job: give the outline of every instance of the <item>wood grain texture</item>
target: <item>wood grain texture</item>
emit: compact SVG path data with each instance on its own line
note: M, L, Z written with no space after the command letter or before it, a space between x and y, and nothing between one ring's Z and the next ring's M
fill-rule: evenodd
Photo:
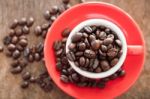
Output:
M130 90L121 96L116 99L150 99L150 69L150 64L149 66L150 60L150 17L149 19L150 13L150 8L149 3L150 5L150 0L96 0L98 1L107 2L115 5L121 8L130 14L135 20L139 25L143 32L144 37L145 37L147 49L147 53L145 65L142 73L139 79L138 80ZM51 93L47 93L43 92L40 88L35 85L31 85L29 89L25 90L21 89L18 84L21 83L21 77L17 75L13 76L9 71L10 67L9 65L12 60L8 58L2 53L0 53L0 99L72 99L71 97L65 94L56 87L54 89ZM3 45L1 40L2 40L5 35L7 35L8 31L9 31L8 27L10 22L15 18L20 19L20 18L25 16L26 17L32 16L37 20L34 26L34 28L37 24L41 24L45 22L43 18L42 14L46 9L50 9L52 5L59 5L61 0L0 0L0 45ZM41 68L41 64L39 63L32 63L34 64L30 64L29 68L26 69L31 70L34 70L31 72L36 72L37 69ZM29 46L32 44L35 44L41 40L39 39L35 39L32 32L31 31L29 38L33 40ZM79 2L79 0L71 0L72 4L75 4ZM84 0L87 1L92 1L90 0Z

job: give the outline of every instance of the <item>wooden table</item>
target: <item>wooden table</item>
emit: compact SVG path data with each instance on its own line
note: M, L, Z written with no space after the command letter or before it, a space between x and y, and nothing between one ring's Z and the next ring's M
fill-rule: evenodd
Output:
M134 18L141 28L143 32L143 34L145 38L147 49L147 55L145 65L142 73L139 79L138 80L130 90L121 96L116 99L150 99L150 64L149 66L150 60L150 17L150 8L149 3L150 5L150 0L98 0L96 1L101 1L111 3L123 9L127 12ZM9 72L11 59L7 58L3 53L0 53L0 99L72 99L71 97L65 94L56 87L54 89L51 93L47 93L43 92L40 88L35 85L30 85L30 88L26 90L22 90L19 86L20 81L21 83L21 77L18 75L14 76ZM9 29L8 28L10 22L15 18L19 19L20 18L25 16L26 17L32 16L37 20L35 24L40 24L44 23L44 20L42 14L46 9L50 9L52 5L59 5L61 0L0 0L0 40L1 40L2 40L5 35L7 35ZM32 72L35 72L37 68L38 69L39 69L41 64L37 63L33 63L26 69L33 70ZM33 33L31 31L29 39L33 39L31 43L36 45L36 43L41 40L39 38L38 40L33 37ZM73 5L80 2L76 0L75 0L71 0L72 5ZM3 46L2 41L0 41L0 46L2 44ZM86 1L90 1L92 0L88 0Z

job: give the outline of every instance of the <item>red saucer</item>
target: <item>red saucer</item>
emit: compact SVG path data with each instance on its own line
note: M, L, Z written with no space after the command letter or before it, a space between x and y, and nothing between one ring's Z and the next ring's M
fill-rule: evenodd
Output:
M110 99L118 96L125 92L136 81L140 74L144 63L145 57L145 49L144 40L142 34L142 33L139 28L135 22L129 15L119 8L113 5L104 3L82 3L84 4L79 4L71 8L62 14L53 24L49 30L46 38L45 45L44 54L45 56L46 66L50 75L58 87L68 94L76 98L81 99ZM128 48L128 54L124 63L123 69L124 68L126 72L126 76L122 78L117 78L116 80L110 81L109 81L104 89L94 88L84 88L78 87L73 84L66 84L61 82L60 79L60 73L56 70L56 66L54 52L52 48L53 44L54 41L62 38L61 36L61 32L67 27L73 28L78 24L83 21L88 19L92 19L93 18L103 18L109 20L113 22L121 28L125 35L127 42L127 44L131 46L129 47Z

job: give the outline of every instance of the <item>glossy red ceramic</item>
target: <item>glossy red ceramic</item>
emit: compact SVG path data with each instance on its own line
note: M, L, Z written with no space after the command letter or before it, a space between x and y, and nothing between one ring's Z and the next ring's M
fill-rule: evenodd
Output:
M140 74L144 63L145 51L144 39L143 38L142 33L137 25L133 19L125 12L119 8L113 5L104 3L82 3L84 4L79 4L71 8L62 14L53 24L49 30L46 38L44 52L46 64L47 69L53 80L60 89L61 89L68 94L78 99L111 99L120 95L125 92L128 88L132 86L135 81L136 81ZM53 42L62 38L61 33L65 28L70 27L71 29L81 22L88 19L92 19L93 18L102 18L111 21L120 27L122 31L123 31L127 41L128 46L128 50L126 60L125 60L123 68L124 68L126 72L126 76L122 78L118 78L114 80L108 82L105 88L104 89L94 88L83 88L75 86L77 85L71 84L66 84L61 82L60 79L60 73L56 70L56 66L54 52L52 46L53 46Z

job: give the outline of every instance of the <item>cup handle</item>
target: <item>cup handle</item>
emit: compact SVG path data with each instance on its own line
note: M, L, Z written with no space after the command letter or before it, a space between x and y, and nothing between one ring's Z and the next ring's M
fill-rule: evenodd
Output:
M128 55L140 55L143 51L143 46L141 45L128 45L127 48L128 51Z

